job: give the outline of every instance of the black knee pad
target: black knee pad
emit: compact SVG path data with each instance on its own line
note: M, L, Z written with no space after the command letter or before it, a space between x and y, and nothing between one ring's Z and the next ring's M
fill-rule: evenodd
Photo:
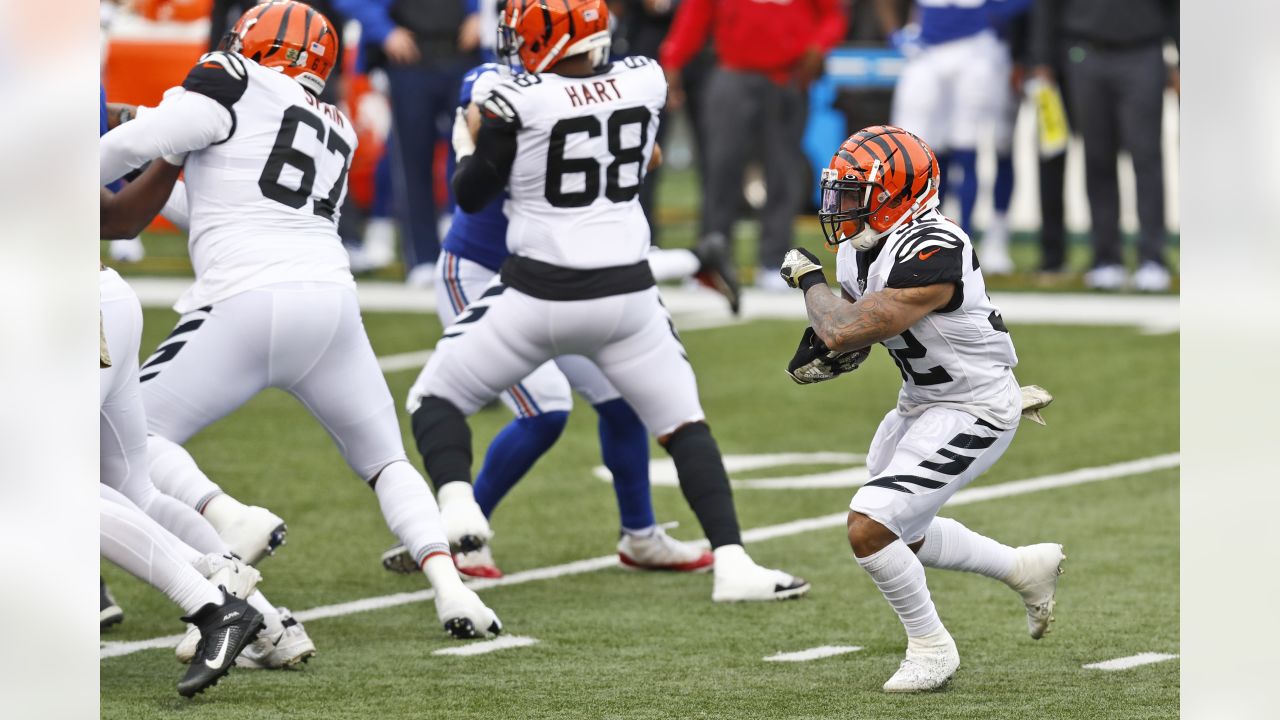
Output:
M459 409L447 400L432 395L422 399L421 406L412 414L411 425L416 445L423 458L424 468L433 485L437 490L446 483L457 481L471 482L472 446L471 434L466 418Z

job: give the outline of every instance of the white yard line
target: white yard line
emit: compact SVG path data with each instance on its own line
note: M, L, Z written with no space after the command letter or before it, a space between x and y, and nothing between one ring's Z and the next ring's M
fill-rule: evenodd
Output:
M824 645L800 651L780 653L764 657L762 661L771 662L803 662L855 652L862 650L861 646Z
M1074 471L988 486L961 490L947 503L948 507L1140 474L1179 466L1179 455L1175 453L1108 465L1079 469ZM480 579L467 583L475 591L592 572L617 565L617 557L613 554L510 574L498 579ZM294 616L304 622L386 608L433 599L434 590L425 590L374 597L295 612ZM833 527L843 527L847 518L847 512L833 514L746 530L742 533L744 541L755 542ZM172 635L137 641L101 642L100 658L117 657L148 649L175 647L183 635ZM704 539L696 543L705 547L709 543Z
M484 654L505 649L530 646L539 642L536 638L510 635L503 635L491 640L469 643L457 646L440 649L432 652L432 655L445 656L470 656Z
M1094 669L1106 671L1115 671L1128 669L1145 665L1163 662L1179 658L1179 654L1167 654L1147 652L1095 663L1086 664L1081 667L1088 669Z
M1147 296L1076 293L997 292L991 295L1008 323L1013 324L1091 325L1098 326L1136 326L1147 332L1175 332L1180 326L1179 298L1175 296ZM675 318L678 329L689 330L717 327L764 319L804 320L806 316L804 304L798 293L767 292L749 288L744 290L741 318L734 318L728 312L723 298L708 289L663 285L661 291L664 303ZM435 290L409 287L400 282L362 281L357 284L361 309L368 312L434 312L436 297ZM129 277L125 271L126 278L137 293L144 307L170 307L193 281L189 278Z

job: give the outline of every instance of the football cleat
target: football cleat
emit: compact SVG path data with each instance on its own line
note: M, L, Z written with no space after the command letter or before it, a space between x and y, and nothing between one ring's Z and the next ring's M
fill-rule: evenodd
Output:
M261 578L259 571L235 557L217 553L209 553L193 563L193 567L205 577L216 587L221 587L234 597L246 599L252 594Z
M718 233L713 233L702 238L693 252L702 265L694 276L698 281L724 295L729 304L731 312L735 315L740 314L741 292L740 284L732 260L732 254L724 236Z
M409 575L419 573L419 567L406 547L402 545L396 545L382 554L381 559L382 566L388 571L399 574Z
M442 520L451 551L454 555L476 551L487 545L493 536L487 519L474 498L472 485L465 482L450 482L441 487L437 494Z
M905 693L924 692L939 689L953 676L960 664L959 654L952 637L943 627L928 636L917 638L909 638L906 656L895 673L883 686L883 691L891 693Z
M1060 544L1050 542L1015 548L1016 559L1014 569L1006 580L1007 584L1022 596L1027 614L1028 632L1033 639L1040 639L1050 631L1050 625L1054 620L1055 595L1059 577L1063 573L1062 563L1066 559Z
M123 621L124 614L122 610L116 603L114 598L105 584L105 580L100 577L100 630L108 628Z
M475 551L453 553L454 564L459 573L465 577L500 578L504 574L495 566L489 545L484 545ZM403 545L398 545L383 553L381 560L383 567L388 571L400 574L417 574L419 567L408 550Z
M190 698L218 682L232 667L241 653L257 636L263 625L263 615L245 601L224 592L222 604L207 604L191 615L182 619L196 626L200 637L194 655L186 673L177 686L180 695Z
M623 532L617 546L620 563L625 568L644 570L663 570L681 572L704 572L709 570L714 563L714 556L711 552L677 540L666 534L661 526L656 526L652 534L644 536Z
M716 602L764 601L789 599L802 596L810 590L810 584L801 578L794 577L782 571L765 568L756 564L740 546L723 546L715 551L713 595L712 600Z
M219 534L234 554L250 565L255 565L268 555L273 555L277 548L285 544L287 527L283 520L265 508L254 506L247 506L234 521L224 527L217 527Z
M308 636L302 624L295 619L287 608L279 606L278 610L283 630L273 636L268 637L265 630L260 633L258 638L246 648L236 660L236 666L257 669L285 669L307 661L316 654L315 644Z
M1165 267L1155 261L1147 261L1142 263L1133 275L1132 280L1134 289L1140 292L1165 292L1169 290L1171 283L1171 275Z
M486 606L475 592L464 586L459 586L444 594L437 590L434 600L439 618L445 630L456 639L469 639L491 637L501 633L502 625L494 612Z

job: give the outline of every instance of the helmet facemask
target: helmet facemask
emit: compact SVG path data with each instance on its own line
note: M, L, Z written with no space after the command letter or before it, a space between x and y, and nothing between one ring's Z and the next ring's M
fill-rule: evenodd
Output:
M876 161L866 179L860 178L856 171L850 171L843 179L835 168L823 168L821 182L821 204L819 212L819 219L827 244L833 247L848 240L858 250L870 250L885 233L875 233L869 225L870 218L890 200L890 194L882 183L876 180L879 174L880 162Z

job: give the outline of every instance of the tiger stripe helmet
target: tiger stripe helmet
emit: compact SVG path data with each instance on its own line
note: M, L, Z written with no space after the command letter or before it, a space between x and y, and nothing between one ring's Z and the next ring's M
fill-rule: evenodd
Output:
M607 61L611 41L609 27L609 12L605 0L507 0L499 19L497 49L500 58L508 60L517 56L525 71L536 74L548 69L561 59L589 52L593 66L600 67Z
M934 153L926 143L914 134L897 127L883 125L865 128L844 141L821 176L822 198L818 217L828 244L836 245L847 240L859 251L871 250L884 237L904 223L937 206L939 201L940 170Z
M299 82L304 88L318 96L323 90L338 53L338 38L331 23L324 15L305 3L288 0L262 3L244 12L220 44L219 49L237 53L263 66L277 70Z

